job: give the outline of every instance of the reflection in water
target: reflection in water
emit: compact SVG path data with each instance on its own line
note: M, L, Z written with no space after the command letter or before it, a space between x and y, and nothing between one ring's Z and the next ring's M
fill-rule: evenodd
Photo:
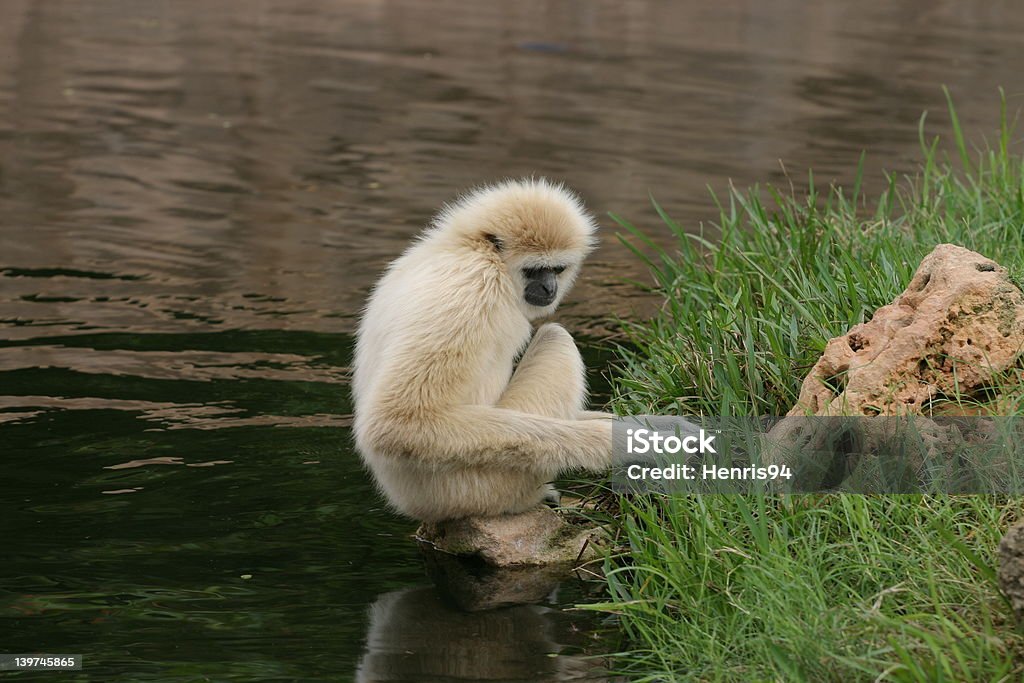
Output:
M578 614L552 608L587 596L550 599L547 584L434 567L452 602L426 589L409 522L384 511L350 446L347 382L354 319L371 283L444 201L460 188L511 175L544 174L574 185L602 220L604 238L561 316L578 330L651 301L622 280L646 278L642 264L613 239L609 209L667 238L647 203L649 190L688 227L712 214L705 187L787 180L779 159L799 183L808 164L819 179L850 178L861 150L868 150L867 184L878 186L879 168L908 169L917 155L916 125L923 108L937 131L943 126L941 83L949 84L966 125L982 132L995 126L998 85L1006 87L1011 110L1022 104L1024 4L943 0L661 2L656 0L437 0L255 0L244 5L193 0L3 0L0 9L0 469L4 554L0 607L7 651L82 652L93 680L351 680L358 668L366 680L501 677L551 681L576 673ZM483 609L522 601L524 592L547 605Z
M534 567L496 568L473 559L452 556L420 542L421 553L434 586L405 588L380 595L369 609L369 629L357 676L358 681L530 681L611 681L596 653L604 652L608 638L598 626L596 615L580 611L564 611L557 608L585 598L572 592L585 586L581 581L568 578L565 567Z
M520 681L527 683L580 680L607 681L596 660L579 655L564 654L566 640L576 627L564 612L540 605L521 605L470 613L463 612L445 603L433 587L402 589L381 595L370 608L366 652L359 664L357 678L359 682L488 681Z
M443 552L434 550L422 541L420 546L428 572L441 594L462 611L471 612L493 609L506 606L539 603L555 595L560 583L567 577L563 567L538 567L500 568L488 566L481 562L453 556Z

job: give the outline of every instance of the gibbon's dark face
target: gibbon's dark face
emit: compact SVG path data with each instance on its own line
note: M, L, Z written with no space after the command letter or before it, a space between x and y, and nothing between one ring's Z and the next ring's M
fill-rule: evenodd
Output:
M569 243L567 247L557 243L555 248L549 248L544 244L513 244L488 232L482 236L489 244L488 255L491 262L508 276L515 289L507 290L510 294L517 293L516 305L527 319L531 320L551 314L562 298L571 287L588 248L585 244L582 248Z
M525 301L532 306L543 307L547 306L554 302L558 293L558 283L557 276L565 270L565 266L529 267L521 269L525 281L524 294Z

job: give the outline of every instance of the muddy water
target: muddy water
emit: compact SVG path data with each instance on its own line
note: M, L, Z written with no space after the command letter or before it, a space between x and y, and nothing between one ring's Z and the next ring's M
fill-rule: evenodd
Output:
M584 598L578 586L566 586L538 604L469 613L435 591L406 536L412 527L382 510L349 447L346 382L354 317L374 277L440 205L462 187L509 176L536 174L566 180L601 217L613 210L665 238L648 204L649 192L688 226L714 216L707 190L767 181L800 184L809 165L820 180L849 180L861 151L867 151L867 184L878 187L882 169L913 169L918 117L927 108L933 131L946 131L940 84L949 85L966 126L980 135L995 128L1000 85L1013 108L1022 104L1024 6L1006 2L718 2L267 2L241 3L5 0L0 6L0 460L3 570L0 574L0 650L86 653L84 678L138 680L353 678L364 680L566 680L585 676L574 654L596 649L578 634L597 625L556 608ZM577 331L651 303L622 282L645 276L603 217L603 240L565 314Z

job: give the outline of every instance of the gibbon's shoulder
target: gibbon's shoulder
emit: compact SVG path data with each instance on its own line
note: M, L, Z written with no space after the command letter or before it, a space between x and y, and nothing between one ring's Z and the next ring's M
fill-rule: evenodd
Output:
M444 206L422 237L422 241L440 240L476 244L484 240L516 252L539 252L568 251L585 253L593 247L596 223L576 194L559 183L554 183L544 178L509 180L476 188L462 195L455 201Z

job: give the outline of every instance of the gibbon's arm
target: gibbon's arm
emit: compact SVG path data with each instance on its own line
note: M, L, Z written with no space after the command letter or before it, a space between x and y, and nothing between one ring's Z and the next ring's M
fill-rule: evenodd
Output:
M369 442L379 455L411 460L439 469L489 468L538 472L553 476L562 471L577 469L599 472L614 466L645 462L662 464L665 459L654 454L629 454L626 448L626 427L613 431L613 414L593 413L597 418L582 420L565 420L489 406L459 406L436 418L425 417L400 421L381 420L374 431L364 430ZM698 435L699 426L682 417L661 415L638 415L620 419L662 432L683 436Z
M427 415L411 419L378 420L363 432L368 443L380 455L412 460L441 470L474 467L521 470L554 474L569 469L604 470L612 465L612 422L608 420L564 420L488 406L455 406L443 414Z

